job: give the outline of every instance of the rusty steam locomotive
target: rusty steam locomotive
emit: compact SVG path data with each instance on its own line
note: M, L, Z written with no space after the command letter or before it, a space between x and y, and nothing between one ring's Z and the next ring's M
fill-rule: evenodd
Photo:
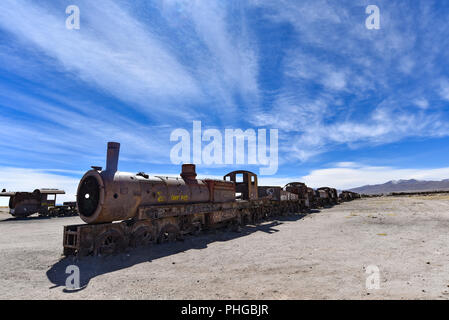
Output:
M222 226L235 226L253 223L269 217L291 213L305 213L314 203L324 205L338 202L335 189L323 189L316 194L300 183L290 183L284 188L273 186L258 186L257 174L247 171L233 171L224 176L223 180L213 179L198 179L194 164L183 164L180 176L175 178L157 176L151 177L143 172L135 174L117 171L120 143L108 142L106 169L94 167L83 176L77 189L77 203L79 215L85 224L64 226L64 255L96 255L109 254L121 251L130 246L136 246L172 241L184 235Z

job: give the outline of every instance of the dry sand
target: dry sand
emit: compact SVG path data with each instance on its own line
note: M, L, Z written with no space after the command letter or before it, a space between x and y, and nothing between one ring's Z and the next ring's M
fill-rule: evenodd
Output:
M425 197L394 197L357 200L319 211L302 218L298 216L246 227L239 233L221 231L205 233L195 237L188 237L185 241L134 250L114 257L98 258L89 257L78 261L71 258L61 260L63 225L81 222L78 217L43 219L13 220L5 213L0 213L0 299L96 299L100 298L123 299L447 299L449 295L449 268L447 264L449 256L449 195ZM82 289L75 292L65 291L66 267L71 263L80 267ZM376 264L380 271L380 289L367 290L365 267Z

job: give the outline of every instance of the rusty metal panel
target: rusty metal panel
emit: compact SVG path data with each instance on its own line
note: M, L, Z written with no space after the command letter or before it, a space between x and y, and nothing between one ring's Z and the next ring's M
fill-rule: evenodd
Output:
M207 214L207 221L208 225L212 225L217 224L221 222L228 221L236 218L237 214L236 210L220 210L222 211L218 211L212 212Z
M327 191L325 190L318 190L320 198L324 198L325 199L329 198L329 195Z
M279 201L281 198L281 194L282 188L278 186L259 186L258 189L258 197L261 198L267 198L273 200Z
M218 180L206 179L208 180L204 180L207 184L209 188L210 198L210 202L229 202L235 200L235 185L233 182Z
M280 192L280 200L283 201L295 201L299 200L299 199L298 195L281 189Z

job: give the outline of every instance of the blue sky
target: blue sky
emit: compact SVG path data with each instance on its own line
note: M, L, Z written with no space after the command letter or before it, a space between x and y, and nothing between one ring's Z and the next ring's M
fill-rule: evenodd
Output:
M266 184L282 184L290 180L302 180L314 187L325 185L345 188L397 179L449 179L449 127L448 123L449 87L449 3L441 1L169 1L45 1L1 0L0 5L0 186L12 189L46 187L65 187L71 197L81 175L92 165L104 165L106 141L121 141L122 149L119 169L123 171L174 174L179 173L179 166L170 164L170 133L177 127L191 131L193 119L202 121L203 127L223 130L227 128L275 128L279 130L279 169L276 176L263 178ZM67 5L77 5L81 12L80 30L68 30L65 26ZM380 30L367 30L365 7L375 3L380 9ZM203 175L221 176L228 171L242 167L258 172L254 166L202 166L196 170Z

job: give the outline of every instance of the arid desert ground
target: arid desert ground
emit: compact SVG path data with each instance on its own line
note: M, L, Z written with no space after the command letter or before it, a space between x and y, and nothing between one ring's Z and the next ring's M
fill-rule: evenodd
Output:
M291 216L253 226L246 226L240 233L227 231L208 232L179 242L137 249L113 257L85 258L78 260L71 258L61 259L63 225L81 223L79 217L43 219L13 220L6 212L0 213L0 298L7 299L263 299L449 299L449 195L444 195L407 197L386 197L356 200L316 211L306 216ZM76 264L80 269L82 289L73 292L65 290L66 266ZM371 265L378 266L380 273L380 289L366 289L366 280L369 275L364 270Z

